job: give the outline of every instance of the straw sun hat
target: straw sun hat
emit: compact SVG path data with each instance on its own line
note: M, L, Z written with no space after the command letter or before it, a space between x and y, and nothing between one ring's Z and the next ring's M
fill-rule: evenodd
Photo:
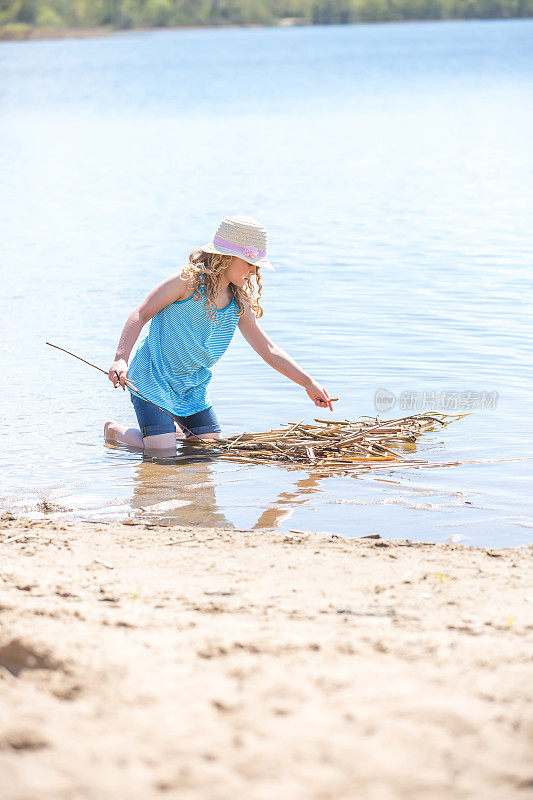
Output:
M267 233L263 225L253 218L242 215L225 217L221 222L212 241L201 248L204 252L238 256L253 265L262 269L273 270L274 268L266 257Z

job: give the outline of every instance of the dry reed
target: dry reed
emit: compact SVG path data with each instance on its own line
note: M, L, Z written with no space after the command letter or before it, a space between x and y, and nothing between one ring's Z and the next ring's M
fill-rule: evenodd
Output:
M290 423L283 428L257 433L244 433L217 441L216 446L206 442L187 442L187 450L190 446L196 454L209 448L209 456L224 460L254 464L270 464L289 467L310 467L326 474L386 466L433 466L432 462L413 459L398 452L398 448L413 452L418 436L439 426L444 427L467 414L423 413L392 420L367 417L354 421L335 421L315 419L313 424L300 422Z

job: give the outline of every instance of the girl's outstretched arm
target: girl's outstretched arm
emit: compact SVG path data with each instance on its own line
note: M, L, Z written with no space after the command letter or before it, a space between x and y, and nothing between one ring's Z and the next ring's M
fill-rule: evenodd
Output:
M134 345L144 325L160 310L176 300L180 300L192 293L179 273L166 279L153 289L143 301L129 316L122 331L114 360L109 369L108 376L115 388L120 385L125 390L125 383L128 373L128 360Z
M245 313L241 316L238 326L243 336L251 346L263 359L267 364L299 385L305 388L308 395L318 407L327 407L332 410L332 403L326 390L307 373L283 350L275 345L259 325L255 316L249 306L245 306Z

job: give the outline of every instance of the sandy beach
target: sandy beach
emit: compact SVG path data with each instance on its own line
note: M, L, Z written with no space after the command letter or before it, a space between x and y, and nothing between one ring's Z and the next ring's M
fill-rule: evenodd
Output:
M8 513L1 520L2 563L0 653L0 783L4 800L57 800L69 798L128 800L157 797L319 800L362 797L366 800L529 797L533 791L533 722L531 710L533 615L533 546L501 550L368 539L350 540L331 535L242 532L235 530L12 519Z

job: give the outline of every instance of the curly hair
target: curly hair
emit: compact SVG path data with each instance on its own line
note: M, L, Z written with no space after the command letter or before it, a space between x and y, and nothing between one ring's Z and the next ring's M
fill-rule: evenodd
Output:
M201 299L210 318L215 321L216 308L215 302L220 286L222 274L231 261L233 256L208 253L200 249L192 252L189 257L189 263L182 271L181 276L193 290L193 299L197 300ZM246 281L244 287L239 287L232 283L230 285L238 307L237 316L242 316L245 309L243 304L246 300L257 319L263 315L263 310L260 304L262 289L261 277L258 268L255 274L257 289L252 283L251 276ZM205 292L202 297L200 290L204 286Z

